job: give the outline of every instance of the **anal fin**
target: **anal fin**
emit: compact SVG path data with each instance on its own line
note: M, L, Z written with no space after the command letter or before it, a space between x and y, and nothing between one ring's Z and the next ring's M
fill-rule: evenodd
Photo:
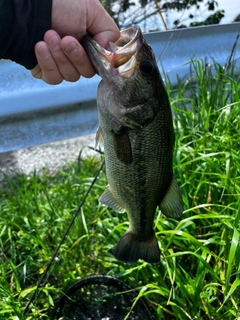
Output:
M121 213L125 212L125 209L118 203L113 194L111 191L110 186L107 186L106 190L104 192L100 198L99 201L103 204L111 208L115 211L119 213Z
M160 208L163 214L171 218L180 218L181 215L184 210L184 205L182 199L182 198L178 184L176 178L173 176L169 187L163 199L159 205Z

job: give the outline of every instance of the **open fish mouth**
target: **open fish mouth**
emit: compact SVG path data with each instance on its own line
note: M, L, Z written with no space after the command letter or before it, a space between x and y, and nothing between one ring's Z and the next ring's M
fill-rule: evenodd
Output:
M97 72L102 78L111 77L115 75L120 75L125 78L126 77L128 78L132 76L137 66L137 60L136 58L138 50L142 47L142 36L140 28L137 26L132 27L121 31L119 39L114 43L109 43L108 49L101 47L98 43L88 36L85 36L83 40L83 44L86 50L89 55L94 66ZM109 72L109 76L105 75Z

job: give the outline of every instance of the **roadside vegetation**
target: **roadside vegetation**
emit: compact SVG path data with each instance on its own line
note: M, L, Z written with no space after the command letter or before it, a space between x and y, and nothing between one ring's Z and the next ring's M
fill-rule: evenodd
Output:
M240 74L230 62L224 67L213 61L190 61L192 72L188 79L181 79L177 88L167 85L174 114L174 121L176 138L174 162L174 173L179 182L185 205L185 211L180 221L168 219L158 211L155 220L155 229L161 250L161 260L159 265L151 265L141 261L134 265L129 265L116 261L109 251L117 242L128 226L126 214L118 214L98 203L98 199L105 189L107 182L103 171L99 177L82 208L56 258L44 284L29 310L28 315L23 315L23 310L36 288L37 282L47 266L78 206L101 164L102 156L83 159L80 154L76 162L67 164L63 169L51 175L45 170L42 174L3 176L0 186L0 319L28 320L33 319L49 319L49 311L63 290L79 279L89 275L98 274L112 275L131 285L135 289L139 297L144 296L152 311L153 319L187 320L192 319L240 319L240 246L239 242L240 220Z

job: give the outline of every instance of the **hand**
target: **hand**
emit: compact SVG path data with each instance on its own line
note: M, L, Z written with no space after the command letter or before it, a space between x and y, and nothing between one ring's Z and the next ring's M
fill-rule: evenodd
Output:
M33 77L41 79L50 84L60 84L64 79L68 81L77 81L82 74L85 77L92 77L95 73L90 61L85 51L79 42L83 35L87 33L93 35L93 37L101 46L106 47L110 41L115 42L118 38L120 34L117 27L112 19L101 5L98 0L53 0L52 15L52 30L47 31L44 37L44 41L38 42L35 47L35 51L38 62L37 66L31 70Z
M86 77L92 77L95 73L95 72L88 57L83 48L77 40L73 37L67 36L61 39L57 32L53 30L50 30L45 33L44 41L38 42L35 47L35 51L38 62L38 65L33 69L31 71L33 77L40 79L50 84L58 84L65 80L72 82L76 81L80 78L80 74Z

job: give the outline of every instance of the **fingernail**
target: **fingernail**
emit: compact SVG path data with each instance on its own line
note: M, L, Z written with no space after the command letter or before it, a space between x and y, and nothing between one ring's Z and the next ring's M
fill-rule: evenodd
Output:
M49 51L47 47L41 46L42 47L38 47L37 52L41 58L46 59L48 58L50 54L49 55Z
M48 45L50 46L51 50L56 51L60 49L60 39L57 35L53 35L48 41Z
M67 45L64 49L64 51L65 51L67 55L72 56L76 54L78 50L77 46L75 42L71 42L71 43Z

